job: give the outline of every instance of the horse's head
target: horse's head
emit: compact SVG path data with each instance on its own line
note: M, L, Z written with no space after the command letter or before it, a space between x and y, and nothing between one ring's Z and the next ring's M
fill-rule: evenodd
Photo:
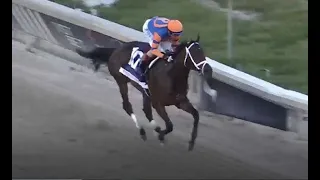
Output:
M199 42L200 38L199 34L198 33L197 39L186 42L182 42L177 48L177 56L182 53L180 52L186 52L183 54L185 54L183 59L175 59L178 61L182 63L187 68L191 70L195 70L195 71L199 72L207 78L212 76L212 70L211 66L207 63L205 55L203 50L201 47Z

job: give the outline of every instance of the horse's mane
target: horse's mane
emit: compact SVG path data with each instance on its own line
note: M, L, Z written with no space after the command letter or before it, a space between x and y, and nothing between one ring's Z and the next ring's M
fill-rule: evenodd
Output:
M174 58L186 47L193 43L198 42L194 40L189 40L191 41L183 41L177 46L174 55L173 53L173 58Z

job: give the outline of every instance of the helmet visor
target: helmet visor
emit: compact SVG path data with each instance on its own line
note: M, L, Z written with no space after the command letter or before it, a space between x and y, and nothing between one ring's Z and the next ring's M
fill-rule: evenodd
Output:
M182 32L173 32L169 31L169 35L172 36L181 36L182 34Z

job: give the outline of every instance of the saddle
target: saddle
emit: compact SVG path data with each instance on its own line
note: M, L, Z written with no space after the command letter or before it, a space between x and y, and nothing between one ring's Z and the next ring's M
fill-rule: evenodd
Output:
M157 61L160 58L156 57L149 59L145 66L145 69L141 70L142 59L143 55L151 49L150 45L148 43L142 42L137 42L135 45L132 49L130 58L128 64L123 65L119 70L121 73L133 81L139 84L146 91L148 90L146 75L148 72ZM147 94L148 95L150 94L146 92Z

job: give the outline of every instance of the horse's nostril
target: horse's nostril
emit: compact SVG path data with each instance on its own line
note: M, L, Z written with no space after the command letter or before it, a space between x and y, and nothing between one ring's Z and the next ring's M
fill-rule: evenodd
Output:
M210 65L209 64L205 64L203 68L203 75L205 78L209 78L212 77L212 69Z

